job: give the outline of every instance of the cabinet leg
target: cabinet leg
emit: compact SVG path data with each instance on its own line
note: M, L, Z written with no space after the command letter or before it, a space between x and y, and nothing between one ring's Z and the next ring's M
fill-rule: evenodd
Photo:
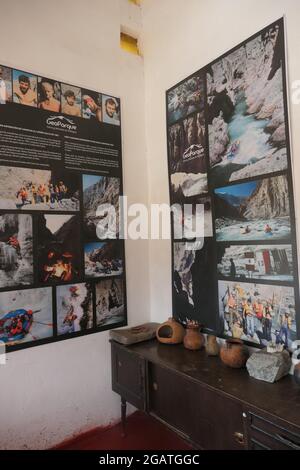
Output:
M122 437L125 437L126 435L126 401L122 396L121 398L121 414L122 432Z

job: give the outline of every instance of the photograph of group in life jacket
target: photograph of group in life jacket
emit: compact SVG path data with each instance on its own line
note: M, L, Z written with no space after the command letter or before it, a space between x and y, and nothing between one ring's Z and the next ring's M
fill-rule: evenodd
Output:
M98 282L95 287L96 299L95 301L96 305L96 321L97 327L103 327L108 325L124 323L126 321L125 302L124 282L122 278L114 278L110 279L105 279Z
M276 344L281 344L288 348L296 338L296 316L294 291L293 287L244 283L240 282L219 281L218 285L219 291L219 312L224 324L224 334L227 336L237 338L259 344L264 345L271 341Z
M84 331L93 327L93 290L91 284L87 283L79 283L77 284L73 284L57 286L56 290L57 314L57 329L59 335L77 332Z
M119 233L119 207L120 185L120 178L102 176L96 175L84 174L82 175L83 195L84 217L84 228L85 236L90 240L109 238L116 238ZM98 213L96 212L106 205L112 205L115 212L115 223L111 223L111 218L112 212L108 210Z
M38 214L37 238L38 244L38 269L39 281L42 283L57 283L77 280L80 276L80 226L79 217L74 215L46 214Z
M202 194L207 192L207 170L204 113L196 113L186 118L181 122L172 125L168 130L168 149L171 190L171 202L181 202L183 199Z
M85 276L88 278L93 278L119 275L123 273L123 251L120 242L116 241L109 241L107 242L94 242L85 244L84 248L85 264Z
M27 289L14 291L0 292L0 340L8 345L12 345L27 342L31 342L53 336L52 298L52 288L37 288L33 289Z
M21 285L29 285L33 283L33 264L32 219L31 215L25 214L15 214L8 213L4 214L0 214L0 288L11 287Z
M45 170L15 167L5 166L0 166L0 177L1 181L0 196L0 209L36 210L79 211L79 187L80 177L76 173L72 173L59 169Z
M228 243L219 243L217 247L218 257L218 275L223 277L235 279L246 279L284 281L293 282L293 257L291 245L232 245Z
M215 219L216 237L217 241L244 241L253 240L267 241L275 240L284 242L290 240L290 220L289 191L287 178L284 174L280 176L270 177L245 183L237 184L215 189Z
M167 109L168 123L171 124L179 120L196 111L203 111L204 107L204 79L203 75L198 73L187 79L182 83L167 92Z
M207 74L208 125L209 137L210 178L213 185L218 186L234 181L287 169L286 117L284 106L283 66L284 62L284 41L283 24L279 21L277 25L267 28L261 33L238 48L212 64Z

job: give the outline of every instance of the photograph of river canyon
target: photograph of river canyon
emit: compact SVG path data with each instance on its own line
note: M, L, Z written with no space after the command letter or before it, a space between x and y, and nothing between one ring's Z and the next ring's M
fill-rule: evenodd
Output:
M284 42L282 24L278 23L266 29L255 37L211 65L208 70L207 81L210 176L212 185L216 187L231 182L256 176L285 170L287 166L286 117L284 108L283 79Z

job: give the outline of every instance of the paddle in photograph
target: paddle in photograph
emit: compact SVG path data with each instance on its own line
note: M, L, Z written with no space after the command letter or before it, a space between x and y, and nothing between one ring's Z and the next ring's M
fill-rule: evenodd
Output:
M215 221L216 237L217 241L266 240L287 241L290 237L290 214L288 181L285 175L278 176L224 187L214 190L215 196Z

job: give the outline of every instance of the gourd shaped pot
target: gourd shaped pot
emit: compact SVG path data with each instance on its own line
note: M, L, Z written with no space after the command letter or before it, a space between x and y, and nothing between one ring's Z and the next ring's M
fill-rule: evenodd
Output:
M246 363L249 356L248 350L240 339L228 339L225 344L221 347L220 352L220 357L223 363L228 366L234 368L240 368L244 367Z
M156 331L156 336L158 341L164 344L177 344L182 343L184 337L185 331L184 327L180 323L176 322L173 318L169 318L169 319L158 327Z
M206 351L209 356L218 356L219 354L220 349L216 336L212 335L208 335L207 338Z
M204 335L200 332L200 327L199 325L191 324L187 324L186 331L183 341L184 345L185 348L191 350L198 350L204 347L205 343L205 339Z

